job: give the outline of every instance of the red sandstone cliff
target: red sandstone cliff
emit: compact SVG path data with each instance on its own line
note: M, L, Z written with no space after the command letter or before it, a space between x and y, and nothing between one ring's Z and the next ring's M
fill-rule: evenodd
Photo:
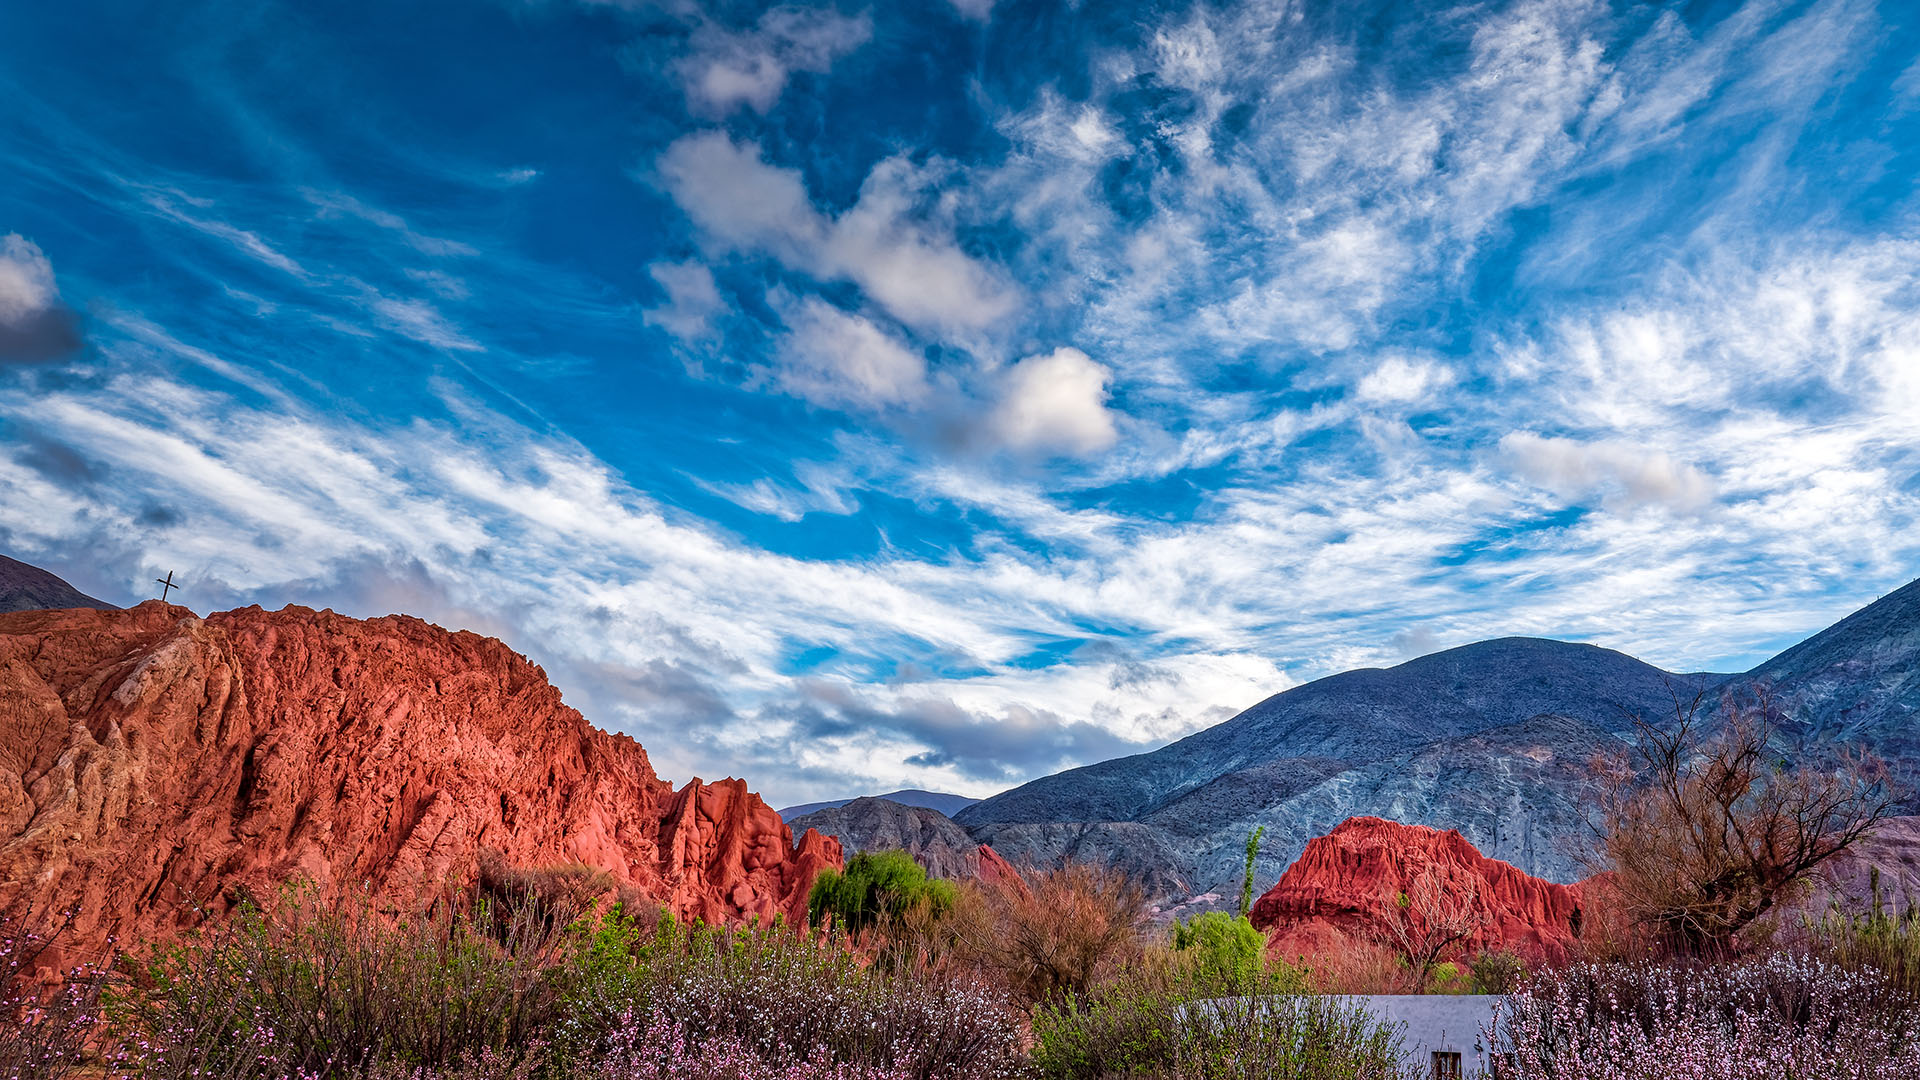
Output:
M1388 920L1399 916L1398 898L1424 876L1432 876L1449 895L1473 897L1472 906L1479 928L1458 950L1463 954L1510 949L1529 959L1562 958L1576 941L1582 910L1581 886L1560 885L1527 875L1509 864L1486 857L1456 831L1411 826L1373 817L1354 817L1307 844L1301 856L1255 904L1249 916L1256 927L1268 932L1270 949L1291 957L1323 955L1351 940L1374 940Z
M271 613L254 607L197 618L185 609L152 601L126 611L33 611L0 615L0 907L80 911L73 942L85 951L112 935L135 942L191 924L194 903L223 908L243 891L270 898L283 881L302 876L322 886L364 882L380 900L397 902L470 876L483 849L518 867L587 863L687 918L803 917L816 871L842 862L838 843L809 830L797 844L778 814L736 780L674 788L657 777L636 741L590 727L535 666L496 640L395 616L365 621L294 607Z

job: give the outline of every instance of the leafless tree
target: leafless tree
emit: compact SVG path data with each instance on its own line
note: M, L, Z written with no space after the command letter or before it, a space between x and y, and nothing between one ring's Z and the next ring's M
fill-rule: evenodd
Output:
M1423 988L1444 953L1470 938L1484 923L1477 904L1477 888L1471 880L1446 881L1435 867L1422 867L1408 884L1407 889L1395 896L1377 926L1373 937L1383 945L1399 954L1407 963L1414 990Z
M1698 701L1676 704L1676 723L1666 730L1639 720L1636 751L1601 760L1601 852L1625 906L1659 946L1680 955L1725 955L1733 950L1738 935L1809 878L1816 868L1869 834L1891 806L1884 766L1865 754L1842 752L1788 760L1774 747L1779 723L1771 701L1724 703L1722 724L1710 732L1703 730Z

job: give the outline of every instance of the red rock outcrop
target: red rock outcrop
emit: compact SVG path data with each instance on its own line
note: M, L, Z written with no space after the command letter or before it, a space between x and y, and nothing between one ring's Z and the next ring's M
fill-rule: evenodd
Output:
M1479 929L1457 948L1464 955L1509 949L1532 960L1563 958L1577 939L1582 916L1582 886L1551 883L1484 855L1456 831L1408 825L1372 817L1354 817L1307 844L1301 856L1254 905L1249 919L1269 935L1269 949L1290 957L1324 956L1352 941L1376 941L1390 920L1402 916L1398 898L1428 877L1453 896L1470 896Z
M399 903L470 878L483 851L514 867L587 864L688 918L804 917L807 891L820 867L841 865L839 843L810 830L796 844L781 817L736 779L674 788L658 777L636 741L589 726L535 666L499 641L398 616L361 621L325 611L243 609L197 618L185 609L151 601L126 611L62 610L0 614L0 906L80 911L72 941L83 953L113 935L126 942L164 936L196 921L196 905L220 911L244 893L269 899L289 879L368 888L379 901Z

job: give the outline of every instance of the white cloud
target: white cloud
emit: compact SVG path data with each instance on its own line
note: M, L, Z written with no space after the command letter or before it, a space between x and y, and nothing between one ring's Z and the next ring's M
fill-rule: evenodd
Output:
M1697 510L1711 501L1715 493L1712 479L1693 466L1677 462L1664 453L1615 442L1588 442L1518 431L1501 438L1500 447L1522 474L1568 498L1577 498L1600 492L1612 503L1633 506L1657 504L1683 510Z
M984 23L990 19L995 0L950 0L952 5L963 17Z
M862 316L847 313L813 296L788 304L784 316L791 332L781 348L776 378L786 391L822 405L878 409L893 406L915 406L925 402L931 391L924 358Z
M1432 361L1415 361L1397 355L1383 361L1358 382L1354 395L1363 402L1389 404L1416 405L1425 401L1432 392L1450 385L1454 380L1454 372L1445 365Z
M888 158L871 171L854 206L836 220L820 212L812 205L798 171L768 165L756 143L736 143L723 132L711 131L685 136L669 146L658 162L659 172L673 198L711 241L722 249L764 252L816 278L853 280L891 314L914 328L947 333L977 333L1005 319L1018 305L1017 295L997 272L961 251L937 211L923 212L918 199L932 178L902 158Z
M36 245L16 233L0 238L0 323L12 327L23 327L30 321L52 309L58 301L58 292L50 262Z
M1109 371L1076 348L1063 347L1046 354L1031 356L1008 367L1001 380L999 400L987 420L988 431L999 444L1021 454L1058 453L1083 456L1106 450L1119 441L1114 412L1106 406Z
M648 274L666 291L667 303L645 310L642 315L646 325L660 327L686 343L707 339L713 333L712 318L724 309L724 304L709 268L702 263L691 261L681 263L665 262L650 264Z
M825 73L837 59L865 44L873 33L869 15L849 17L827 8L804 8L783 5L767 11L751 30L734 31L706 21L692 34L692 52L677 64L689 103L711 114L721 116L743 105L763 114L773 107L795 71Z

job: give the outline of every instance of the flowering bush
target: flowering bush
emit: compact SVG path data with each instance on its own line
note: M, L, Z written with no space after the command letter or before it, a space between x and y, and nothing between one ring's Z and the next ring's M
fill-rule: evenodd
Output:
M143 970L130 973L114 1003L120 1043L110 1060L115 1069L151 1078L209 1080L341 1075L384 1065L448 1067L494 1058L509 1064L538 1054L558 996L553 970L564 955L558 935L529 907L499 919L484 902L469 911L440 906L421 916L392 920L367 905L335 907L296 889L270 914L245 905L230 919L153 954Z
M37 972L61 931L44 933L34 928L30 915L0 918L0 1080L56 1080L81 1062L89 1035L98 1019L96 1012L106 971L88 964L59 975L53 985L42 985Z
M579 1071L580 1080L911 1080L927 1074L901 1063L888 1066L867 1062L838 1061L828 1057L813 1057L779 1039L750 1039L732 1034L695 1036L686 1022L671 1020L657 1009L643 1021L632 1015L623 1018L605 1055ZM968 1075L960 1071L932 1075Z
M1500 1009L1484 1034L1496 1049L1510 1051L1511 1080L1830 1080L1902 1080L1920 1075L1920 1012L1913 999L1872 973L1848 972L1816 960L1777 956L1707 967L1645 963L1575 966L1535 976Z
M779 927L732 929L662 923L649 936L614 912L601 921L574 966L556 1041L566 1064L592 1070L598 1061L633 1061L632 1047L677 1045L700 1061L739 1062L751 1058L777 1070L798 1064L851 1071L793 1074L794 1078L841 1076L984 1080L1015 1074L1023 1058L1006 996L964 980L877 969L864 963L836 938L813 939Z

